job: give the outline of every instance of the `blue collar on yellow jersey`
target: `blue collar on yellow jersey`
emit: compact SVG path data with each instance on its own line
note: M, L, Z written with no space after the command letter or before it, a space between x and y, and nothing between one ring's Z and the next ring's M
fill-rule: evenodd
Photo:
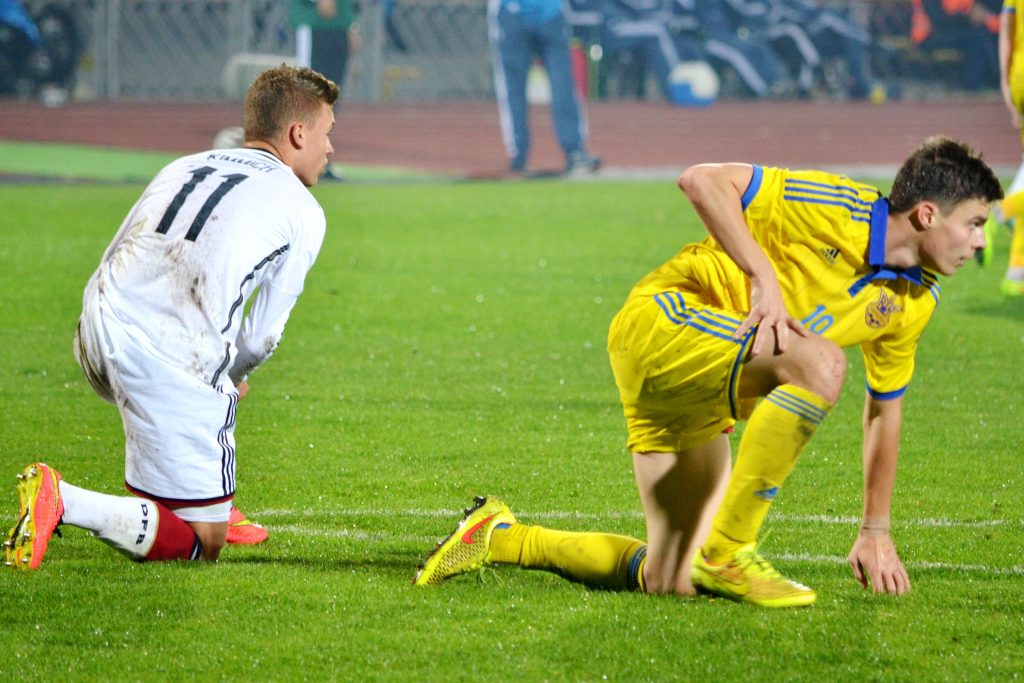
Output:
M868 264L871 268L871 272L857 280L848 290L850 295L854 296L870 282L877 279L895 280L901 278L922 286L929 286L923 282L923 272L920 266L903 269L885 264L885 244L887 232L889 209L889 203L886 197L881 197L872 204L870 223L868 258Z

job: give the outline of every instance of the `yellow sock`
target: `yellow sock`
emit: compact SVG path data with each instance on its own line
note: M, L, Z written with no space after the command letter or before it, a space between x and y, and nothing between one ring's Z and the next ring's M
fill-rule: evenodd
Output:
M815 430L833 406L811 391L792 385L782 385L767 395L754 410L745 429L724 499L714 519L711 533L703 550L709 562L719 563L728 561L740 547L755 542L771 504Z
M515 564L523 568L546 570L591 587L615 590L644 590L642 575L646 556L646 544L636 539L613 534L566 532L518 523L507 527L498 526L492 533L489 560L493 562Z
M1024 269L1024 220L1017 220L1010 248L1009 268L1014 269Z

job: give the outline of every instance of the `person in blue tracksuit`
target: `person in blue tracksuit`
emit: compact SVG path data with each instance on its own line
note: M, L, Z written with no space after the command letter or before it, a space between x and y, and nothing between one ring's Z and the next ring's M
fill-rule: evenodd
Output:
M872 43L870 33L849 18L847 10L829 7L816 0L770 0L770 5L778 23L783 24L788 23L798 25L804 31L822 57L836 58L845 65L845 93L853 99L864 99L869 96L871 87L868 65L868 51Z
M747 31L741 31L721 0L672 0L672 28L677 36L697 40L706 59L720 72L726 67L734 71L745 88L755 97L772 99L787 96L793 88L788 77L786 66L778 54L762 38Z
M526 172L530 145L527 98L527 77L534 59L539 57L547 72L551 88L551 112L557 139L565 155L567 172L596 171L600 164L600 159L590 154L586 146L588 134L586 118L573 80L569 47L569 27L563 14L562 0L488 0L488 30L492 50L495 87L502 133L509 159L509 170L514 173Z
M602 18L601 42L604 58L608 59L625 52L637 52L644 64L655 76L667 100L675 101L670 76L673 68L684 62L704 62L703 56L697 42L673 32L673 17L671 7L666 0L601 0L598 4Z

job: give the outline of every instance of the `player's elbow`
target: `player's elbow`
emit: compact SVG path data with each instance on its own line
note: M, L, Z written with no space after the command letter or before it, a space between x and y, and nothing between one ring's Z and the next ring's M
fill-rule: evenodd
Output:
M729 201L734 197L738 201L742 192L739 188L749 184L752 167L738 164L727 164L708 163L690 166L680 176L676 183L694 206L708 206Z
M677 185L684 194L691 199L700 193L701 188L705 186L709 179L711 166L706 164L699 164L690 167L684 170L677 180Z

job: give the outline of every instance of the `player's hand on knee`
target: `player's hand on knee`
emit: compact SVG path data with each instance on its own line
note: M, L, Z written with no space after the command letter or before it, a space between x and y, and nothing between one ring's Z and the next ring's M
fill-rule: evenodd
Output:
M777 280L762 286L752 279L751 292L751 312L738 329L734 337L741 338L754 326L758 327L751 349L751 355L756 356L769 349L774 353L782 353L787 350L789 341L789 332L792 331L801 337L807 337L809 332L799 320L790 316L783 299Z

